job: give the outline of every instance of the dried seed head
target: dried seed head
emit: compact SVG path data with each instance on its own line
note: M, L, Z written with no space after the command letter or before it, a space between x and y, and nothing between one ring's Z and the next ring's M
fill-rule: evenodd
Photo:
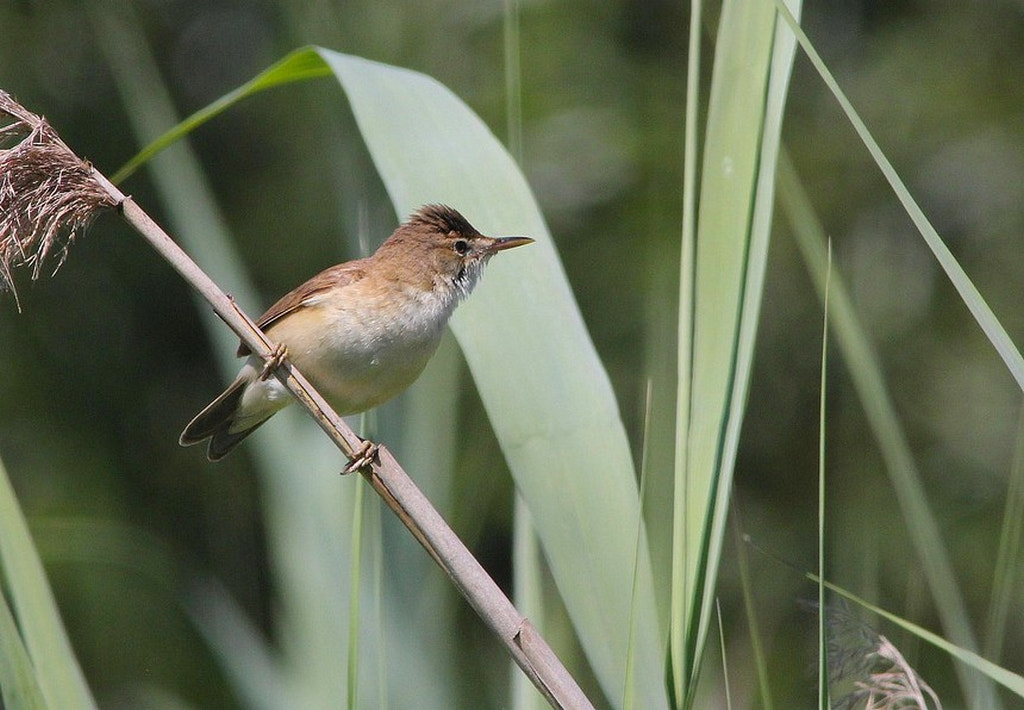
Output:
M942 706L940 700L933 690L906 660L892 642L855 617L845 602L839 601L826 607L827 647L830 687L832 691L833 707L842 710L860 707L866 710L941 710Z
M53 263L51 276L62 264L74 239L100 209L117 206L115 201L92 176L91 167L72 152L43 118L28 111L0 89L0 291L9 290L16 296L11 270L22 265L31 267L33 280L37 279L48 259Z

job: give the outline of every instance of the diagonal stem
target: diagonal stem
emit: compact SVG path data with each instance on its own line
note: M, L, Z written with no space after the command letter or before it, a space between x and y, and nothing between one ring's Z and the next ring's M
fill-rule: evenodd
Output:
M381 447L375 460L360 471L375 490L450 578L469 603L506 647L515 661L552 706L558 708L593 708L592 704L546 642L527 619L518 611L388 451ZM92 176L115 201L122 215L213 307L218 316L234 331L251 351L269 363L277 359L277 348L244 312L195 263L134 201L93 167ZM298 400L336 445L350 458L361 449L362 441L302 375L286 359L272 372Z
M212 306L217 315L234 331L251 352L265 360L268 375L273 374L292 393L342 452L351 459L365 450L365 444L286 358L284 354L155 221L129 196L88 163L79 159L41 117L32 114L0 89L0 118L11 117L13 128L0 127L0 138L8 131L27 132L33 149L27 157L12 150L0 150L5 160L5 175L17 174L22 179L17 188L0 180L0 192L8 219L0 233L0 246L12 243L17 258L27 235L37 247L31 259L11 258L12 249L0 250L0 276L9 276L9 266L43 259L49 249L57 244L65 253L74 235L99 209L113 206ZM521 669L554 708L592 708L590 701L531 623L517 610L388 451L380 447L375 458L359 470L449 577L489 628L497 635ZM39 236L39 215L51 214L43 240ZM54 209L70 200L78 200L81 207L69 212ZM63 179L69 172L79 176L75 181ZM58 172L56 184L50 179Z

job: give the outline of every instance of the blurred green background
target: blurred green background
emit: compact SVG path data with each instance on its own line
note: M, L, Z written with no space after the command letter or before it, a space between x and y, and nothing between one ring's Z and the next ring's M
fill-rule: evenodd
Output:
M197 576L216 579L272 639L276 590L267 569L260 490L245 448L215 467L175 442L184 423L223 386L187 287L140 239L109 214L96 221L55 278L32 284L19 273L20 315L10 295L0 300L0 451L34 531L80 660L102 707L135 707L161 689L195 707L233 707L239 703L180 601ZM639 461L647 380L655 382L650 466L670 466L678 273L688 6L665 0L597 3L537 1L518 4L522 99L522 165L550 226L587 324L611 378ZM958 298L816 74L798 53L784 130L784 140L834 246L834 257L881 359L976 627L984 627L1009 473L1018 431L1020 391ZM802 24L933 223L1017 343L1024 343L1024 258L1024 5L1016 2L808 2ZM182 116L211 102L298 46L311 43L422 71L452 88L504 141L509 137L505 58L506 7L500 2L199 2L156 0L134 4L141 31ZM198 130L191 140L263 300L247 305L253 314L323 267L361 254L361 232L374 247L396 223L334 84L314 82L260 95ZM821 308L784 218L777 215L751 391L735 481L740 524L759 546L804 570L816 565L816 477ZM0 4L0 87L49 119L70 146L109 175L138 150L95 23L119 4L17 0ZM881 462L839 357L831 359L829 414L829 575L840 584L929 628L938 626ZM459 484L445 513L503 587L510 587L511 485L467 375L461 373ZM816 591L784 564L749 550L777 702L813 699L814 618L796 605ZM502 654L465 609L458 617L471 637L455 671L464 686L507 683L504 670L487 666ZM720 583L729 649L740 678L750 661L733 549L729 547ZM882 627L952 708L959 694L947 658ZM1024 674L1024 595L1016 595L1000 655L1006 668ZM121 186L160 222L166 213L143 170ZM732 701L748 707L752 684L738 683Z

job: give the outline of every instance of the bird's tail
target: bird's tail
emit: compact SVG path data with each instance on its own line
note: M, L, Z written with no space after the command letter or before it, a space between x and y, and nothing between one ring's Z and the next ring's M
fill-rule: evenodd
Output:
M267 417L246 428L236 431L232 431L238 409L250 378L240 375L227 389L193 418L180 435L179 442L181 446L190 446L209 439L207 456L210 461L216 461L222 458L240 442L262 424L274 411L269 412Z

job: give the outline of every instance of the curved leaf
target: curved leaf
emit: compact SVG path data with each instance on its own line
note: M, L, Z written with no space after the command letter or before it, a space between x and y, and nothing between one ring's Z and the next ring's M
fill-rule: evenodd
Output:
M609 698L623 698L632 590L635 528L639 515L638 492L627 439L609 381L589 337L536 202L518 167L484 123L442 84L421 74L322 49L318 51L342 83L370 152L398 214L403 215L428 202L447 202L457 206L485 234L530 234L538 243L491 263L483 284L455 315L452 323L520 492L528 506L556 582L592 666ZM636 620L636 683L639 707L656 708L667 704L646 541L642 542Z
M241 99L263 89L332 72L345 91L366 144L398 214L404 216L426 202L444 202L458 207L480 231L493 234L527 234L538 240L531 247L494 260L483 283L454 316L452 324L518 488L528 506L557 585L591 665L608 698L622 699L632 610L638 707L656 708L668 706L662 677L664 640L658 630L646 538L636 548L634 535L640 511L632 458L611 385L589 337L540 211L518 167L484 123L449 90L426 75L319 48L298 49L258 76L191 117L153 143L115 177L121 178L160 150ZM633 568L639 581L634 601Z

